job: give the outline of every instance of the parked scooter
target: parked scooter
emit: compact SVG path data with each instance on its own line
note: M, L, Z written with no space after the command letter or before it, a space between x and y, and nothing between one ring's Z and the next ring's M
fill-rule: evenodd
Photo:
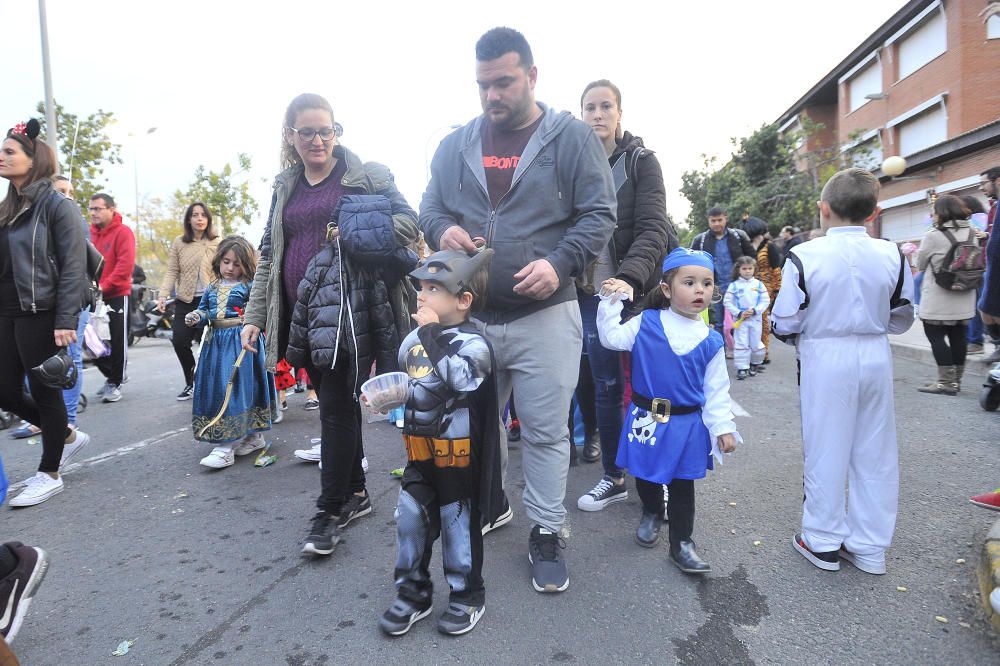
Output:
M174 298L166 299L165 309L162 313L158 308L156 299L152 298L143 301L137 306L136 311L131 317L129 336L129 345L133 344L139 337L170 339L172 335L172 329L174 310Z

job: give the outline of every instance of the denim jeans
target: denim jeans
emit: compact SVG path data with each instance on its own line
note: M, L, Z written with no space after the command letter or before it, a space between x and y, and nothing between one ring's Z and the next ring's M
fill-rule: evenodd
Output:
M971 320L969 321L967 339L967 344L977 344L982 345L984 342L984 325L978 310L976 310ZM980 299L982 291L977 289L976 296L976 302L978 303Z
M80 312L77 333L77 342L68 345L68 353L76 366L78 374L77 381L73 387L63 391L63 398L65 403L69 424L76 425L79 398L83 385L83 374L82 349L84 330L89 320L90 314L89 309L84 309Z
M605 474L614 478L621 478L624 472L615 464L624 416L623 393L624 381L620 353L605 348L601 345L597 329L596 320L599 297L580 294L579 303L583 327L583 348L588 357L594 388L594 399L597 421L597 427L601 442L602 462Z

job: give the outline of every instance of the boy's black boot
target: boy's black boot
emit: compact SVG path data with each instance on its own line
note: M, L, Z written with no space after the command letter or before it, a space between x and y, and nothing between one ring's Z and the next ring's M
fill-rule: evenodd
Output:
M685 540L678 543L671 543L670 552L670 559L681 571L691 574L705 574L711 572L711 568L709 564L700 558L696 550L694 542L690 540Z
M635 534L635 542L642 547L651 548L655 547L659 538L663 519L662 514L659 514L643 511L641 519Z

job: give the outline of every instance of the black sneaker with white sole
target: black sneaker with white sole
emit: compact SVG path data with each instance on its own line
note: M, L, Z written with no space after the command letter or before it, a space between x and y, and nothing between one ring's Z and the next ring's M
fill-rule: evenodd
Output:
M384 633L390 636L400 636L406 634L416 622L428 616L431 612L433 607L429 604L422 608L407 600L397 597L390 608L386 610L379 620L379 626Z
M447 610L439 617L437 625L439 631L444 634L455 636L466 634L471 631L482 617L485 611L485 605L473 606L450 602Z
M365 495L361 496L351 493L341 508L340 519L337 524L338 528L342 529L355 519L372 513L372 507L369 494L366 491Z
M565 548L565 543L558 535L539 525L534 525L529 538L529 561L532 566L532 585L536 591L553 593L565 591L569 585L569 577L567 565L562 552Z
M840 571L840 559L837 551L813 551L805 543L801 533L796 533L793 538L793 547L816 567L828 571Z
M505 497L504 502L504 509L500 514L493 522L483 526L481 532L484 536L489 532L499 528L511 522L513 518L513 512L508 502Z
M341 534L338 524L341 517L322 511L314 516L311 529L302 548L302 552L319 555L331 555L341 538Z
M0 621L0 637L9 645L18 632L33 598L47 571L48 565L48 556L41 548L26 546L19 542L10 542L0 546L9 549L17 559L17 567L0 581L0 606L4 611Z
M577 505L580 510L590 512L600 511L608 505L615 502L622 501L628 499L628 493L624 481L618 483L609 476L604 476L589 492L578 499Z
M176 397L176 400L181 401L185 401L191 399L193 396L193 392L194 388L192 384L187 384L182 390Z

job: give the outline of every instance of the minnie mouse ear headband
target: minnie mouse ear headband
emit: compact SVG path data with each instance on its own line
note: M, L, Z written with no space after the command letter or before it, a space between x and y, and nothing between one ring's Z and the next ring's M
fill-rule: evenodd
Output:
M11 138L17 141L29 149L33 154L35 147L35 140L38 136L40 132L40 123L35 119L31 119L24 123L17 123L14 127L9 129L7 133L7 138Z
M714 271L713 257L708 253L703 251L684 248L676 248L668 254L663 263L662 268L663 273L685 266L700 266Z

